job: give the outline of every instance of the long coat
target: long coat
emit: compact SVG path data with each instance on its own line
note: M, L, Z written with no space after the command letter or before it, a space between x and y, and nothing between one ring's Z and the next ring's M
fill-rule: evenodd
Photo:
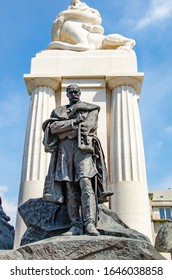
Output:
M52 153L51 157L48 173L45 180L44 191L49 190L52 194L54 190L55 178L55 173L58 153L58 149L59 143L62 139L67 138L77 137L78 141L78 149L89 151L91 153L94 164L95 163L97 170L97 175L92 178L92 185L97 197L100 204L108 200L108 196L113 194L109 186L108 176L102 147L100 141L96 135L98 119L98 115L100 108L96 105L84 102L77 102L74 106L66 105L55 109L51 114L50 118L44 122L42 126L44 133L44 138L43 143L45 147L45 151ZM83 121L79 125L75 125L75 121L78 115L82 115ZM82 128L82 124L84 124L85 131L83 135ZM64 184L61 184L62 189ZM51 133L55 131L57 133Z

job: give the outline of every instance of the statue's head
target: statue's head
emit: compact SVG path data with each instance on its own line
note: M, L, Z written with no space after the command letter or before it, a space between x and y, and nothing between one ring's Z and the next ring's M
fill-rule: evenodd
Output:
M75 6L78 1L79 3L79 0L72 0L71 3L71 5Z
M72 0L71 3L71 4L68 8L69 10L73 10L78 11L78 13L84 12L85 13L87 13L87 21L88 23L92 23L100 25L102 23L102 19L98 10L95 9L90 7L85 3L80 1L81 0ZM81 15L80 16L80 20L83 21L81 20L85 21L85 14L83 18L83 14ZM76 13L75 15L74 19L76 17Z
M75 84L72 84L68 86L66 90L66 94L68 98L70 103L75 103L79 101L80 99L80 97L81 93L80 88L79 86Z

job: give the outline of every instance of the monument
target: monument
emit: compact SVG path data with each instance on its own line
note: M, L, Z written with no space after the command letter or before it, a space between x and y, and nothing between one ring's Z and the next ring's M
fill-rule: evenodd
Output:
M46 49L36 54L31 63L31 73L24 76L27 88L31 98L25 142L19 200L19 207L30 199L37 199L42 197L45 179L50 161L50 154L45 153L42 143L43 136L42 125L49 117L53 110L68 103L65 93L68 86L72 84L77 84L81 90L83 101L91 104L100 109L97 134L102 144L109 175L111 188L114 193L110 201L110 207L122 220L127 225L152 239L151 224L145 166L144 151L138 104L144 75L137 70L137 58L133 49L135 41L118 34L104 35L99 12L78 0L74 0L68 8L57 16L52 26L52 40ZM16 225L15 246L19 246L21 238L26 228L19 214Z

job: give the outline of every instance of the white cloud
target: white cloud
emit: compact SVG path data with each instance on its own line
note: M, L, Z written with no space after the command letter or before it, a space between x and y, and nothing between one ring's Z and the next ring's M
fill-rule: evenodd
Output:
M0 195L2 199L2 206L4 211L10 218L11 219L9 223L13 225L14 227L15 225L16 219L17 207L17 203L16 199L9 199L8 194L8 188L5 186L0 186Z
M166 19L172 16L172 1L170 0L151 0L151 2L149 8L146 13L144 17L143 17L138 21L136 25L136 29L142 29L157 22L157 21L161 21Z

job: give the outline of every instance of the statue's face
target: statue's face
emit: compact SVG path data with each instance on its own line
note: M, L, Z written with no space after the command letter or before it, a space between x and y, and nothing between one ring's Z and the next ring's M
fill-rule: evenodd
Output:
M75 86L70 86L67 90L67 94L66 94L69 99L70 102L74 102L74 103L79 101L80 99L81 92L80 91L79 87L74 85Z

